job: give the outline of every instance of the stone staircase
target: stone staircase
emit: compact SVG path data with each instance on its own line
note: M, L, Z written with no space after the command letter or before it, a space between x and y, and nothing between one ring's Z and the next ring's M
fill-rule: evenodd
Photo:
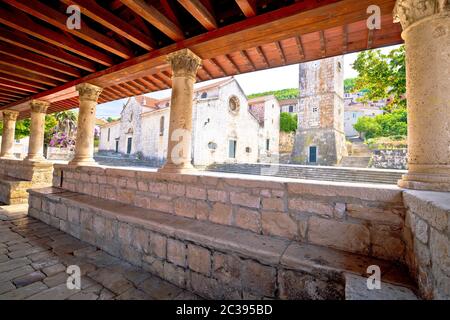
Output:
M372 154L370 150L367 145L363 141L363 140L358 137L349 138L349 140L352 144L352 148L351 153L347 156L343 157L341 163L338 165L341 167L366 168L369 166Z
M316 166L288 165L276 164L214 164L204 169L208 171L242 174L254 175L273 176L297 179L316 180L340 182L378 183L381 184L396 184L397 182L406 171L396 170L385 170L373 169L351 168Z
M346 167L363 168L367 168L369 165L371 158L370 156L345 156L344 158L343 156L341 163L338 165L341 167Z

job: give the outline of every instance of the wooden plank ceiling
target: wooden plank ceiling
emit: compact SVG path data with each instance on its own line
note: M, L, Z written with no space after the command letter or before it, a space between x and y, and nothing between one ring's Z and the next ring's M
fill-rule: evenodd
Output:
M167 54L187 47L205 60L198 74L198 81L202 81L249 72L314 60L337 55L401 43L401 26L392 23L392 11L396 0L145 0L0 0L0 109L12 108L21 111L20 118L29 117L28 100L41 99L51 102L50 112L61 111L77 107L78 103L75 84L88 82L104 87L99 103L170 88L171 84L171 71L165 60ZM375 4L381 8L382 18L381 29L371 31L366 27L367 7ZM81 29L67 29L66 22L69 16L66 12L68 5L78 5L81 9Z

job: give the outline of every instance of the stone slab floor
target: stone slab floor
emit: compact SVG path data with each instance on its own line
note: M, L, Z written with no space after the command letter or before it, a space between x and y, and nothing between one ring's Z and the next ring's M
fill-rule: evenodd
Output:
M107 300L116 299L151 300L168 299L184 300L199 299L196 295L192 294L156 277L145 271L131 265L69 235L28 216L26 205L0 206L0 300L25 299L52 300ZM65 269L70 265L78 265L81 270L81 290L69 290L66 284L68 276Z

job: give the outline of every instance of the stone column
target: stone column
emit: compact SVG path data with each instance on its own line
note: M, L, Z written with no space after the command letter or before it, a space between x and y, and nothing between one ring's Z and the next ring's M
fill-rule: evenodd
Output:
M43 153L44 136L45 126L45 116L50 103L45 101L32 100L30 103L31 115L30 136L29 141L28 154L25 160L30 161L41 161L45 160Z
M191 154L192 128L192 112L193 102L194 84L196 80L196 74L198 69L201 65L201 59L188 49L183 49L168 56L168 61L170 64L173 72L169 132L169 138L167 156L167 160L165 164L159 171L180 173L192 171L194 169L191 163L192 159Z
M3 128L1 148L0 154L0 158L10 159L14 159L13 151L15 134L15 128L16 122L19 112L14 110L2 110L3 118Z
M450 191L450 2L446 0L428 0L424 1L412 0L397 0L394 13L396 23L400 21L403 29L402 37L405 41L406 53L408 120L408 172L399 182L399 186L406 188L415 189L443 191Z
M93 157L94 153L94 137L96 109L97 102L102 90L101 88L87 83L84 83L76 86L76 88L79 94L79 109L74 159L69 162L69 165L95 165L96 163Z

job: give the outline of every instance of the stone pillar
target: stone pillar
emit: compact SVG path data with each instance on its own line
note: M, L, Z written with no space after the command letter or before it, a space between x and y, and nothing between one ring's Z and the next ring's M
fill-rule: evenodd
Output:
M15 128L16 122L19 112L14 110L2 110L3 118L3 128L1 148L0 154L0 158L10 159L14 159L13 151L15 134Z
M446 0L429 0L425 1L411 0L397 0L394 13L396 23L400 21L403 29L402 37L405 41L406 53L408 120L408 172L399 182L400 187L415 189L443 191L450 191L450 29L450 2Z
M194 169L191 163L192 159L191 154L192 130L192 112L193 102L194 84L196 80L196 74L198 69L201 65L201 59L188 49L183 49L168 56L168 61L170 64L173 72L169 132L169 140L168 145L167 160L165 164L159 171L164 172L169 172L180 173L192 171Z
M30 136L29 141L28 154L25 160L30 161L41 161L45 160L43 153L44 136L45 126L45 116L50 103L45 101L32 100L30 103L31 115Z
M79 94L79 109L74 159L69 162L69 165L95 165L96 163L93 157L94 153L94 136L96 113L96 108L97 102L102 90L101 88L87 83L84 83L76 86L76 88Z

